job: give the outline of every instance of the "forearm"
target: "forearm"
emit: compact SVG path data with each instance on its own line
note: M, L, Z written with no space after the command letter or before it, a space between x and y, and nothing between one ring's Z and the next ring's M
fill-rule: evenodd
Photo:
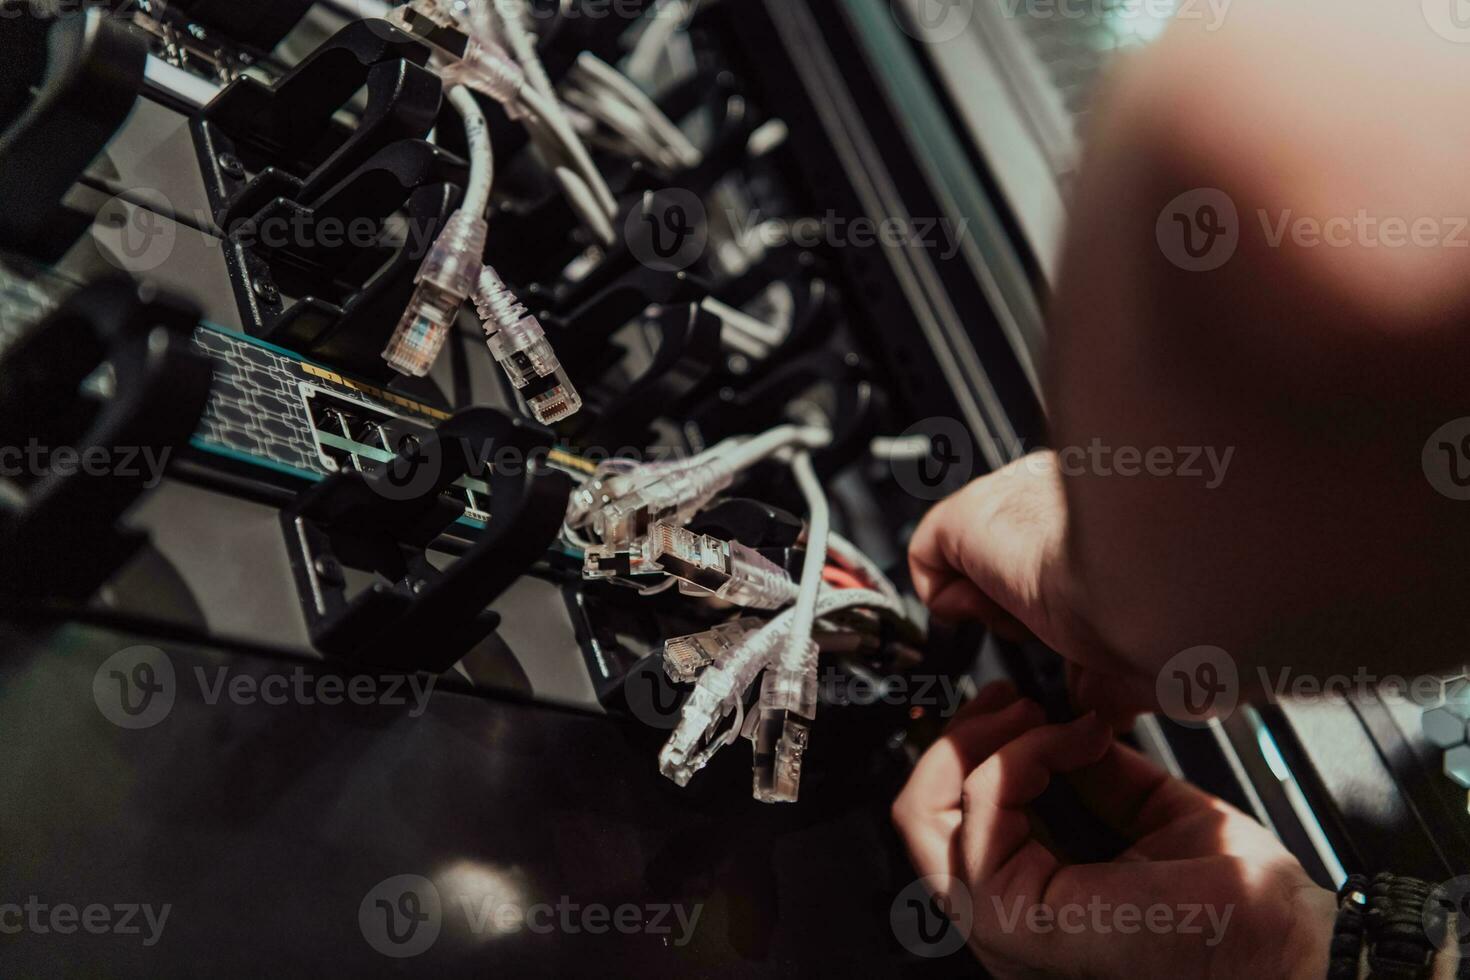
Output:
M1461 366L1470 362L1470 250L1442 247L1389 250L1356 240L1343 247L1313 247L1266 234L1285 218L1470 214L1464 161L1440 165L1470 143L1454 104L1438 93L1470 90L1463 54L1426 30L1417 9L1384 13L1309 2L1291 12L1241 2L1208 38L1186 24L1119 81L1098 119L1052 313L1054 356L1048 383L1054 443L1063 453L1068 555L1085 615L1110 648L1146 666L1199 643L1222 646L1244 660L1322 667L1346 663L1384 670L1431 669L1454 662L1467 639L1455 596L1469 571L1470 505L1441 496L1425 477L1420 458L1426 439L1444 422L1468 414ZM1180 269L1159 241L1158 220L1171 199L1201 186L1222 191L1236 208L1239 245L1226 263L1208 272ZM1120 449L1129 461L1167 450L1169 475L1122 474ZM1403 73L1392 88L1361 70L1360 48L1376 63L1393 60ZM1403 118L1421 119L1436 135L1406 146Z

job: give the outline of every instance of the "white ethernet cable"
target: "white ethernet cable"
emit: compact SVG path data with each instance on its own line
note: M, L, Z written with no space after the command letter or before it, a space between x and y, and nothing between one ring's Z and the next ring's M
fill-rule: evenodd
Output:
M472 91L461 85L450 86L446 96L463 119L471 160L469 184L460 208L451 216L429 250L416 275L416 291L381 356L395 371L418 378L427 375L444 347L463 302L473 294L482 264L488 231L485 214L489 204L494 176L494 163L487 122Z
M640 465L630 471L601 478L596 476L571 496L566 524L577 531L587 526L601 544L613 549L628 548L644 536L657 520L683 525L720 492L731 485L741 472L781 451L795 448L818 449L830 444L831 433L823 428L783 425L748 440L727 440L681 464Z
M543 424L551 424L567 418L581 409L582 400L560 363L537 318L529 313L489 265L481 269L473 300L483 321L489 349L516 389L522 393L535 418Z
M494 9L512 51L526 74L529 84L521 96L528 109L548 127L562 145L609 218L616 214L617 203L601 174L592 161L560 103L537 52L535 41L525 21L526 0L494 0Z
M900 601L900 594L897 588L872 559L854 544L836 532L831 530L828 535L827 546L829 555L835 559L839 565L846 566L858 572L880 591L896 601Z
M453 85L446 90L446 98L463 120L471 164L470 179L460 208L483 217L488 211L495 174L493 150L491 145L487 120L472 91L463 85Z
M451 5L433 0L414 0L411 8L441 26L457 28L469 38L461 55L434 46L441 59L447 62L441 73L448 84L462 84L488 95L504 106L510 118L523 120L541 146L547 134L573 166L569 168L553 164L553 174L580 219L599 241L608 246L616 240L611 219L617 203L558 102L541 92L522 66L495 39L490 10L483 1L462 5ZM534 57L534 45L518 17L514 22L519 25ZM393 18L402 26L412 28L405 14ZM515 27L506 30L507 37L515 38ZM433 45L432 39L419 34L420 39Z
M696 681L700 671L712 664L720 663L749 637L765 625L763 620L753 617L747 617L720 624L699 633L667 639L664 645L663 664L666 675L675 683L688 683Z
M812 465L810 453L804 450L794 453L791 466L798 486L807 504L809 512L806 548L802 569L800 588L796 599L790 637L781 659L782 671L797 669L805 660L805 649L815 627L817 598L827 558L830 530L830 508L824 491Z
M755 757L753 781L755 797L763 802L795 802L799 789L802 756L809 739L810 723L815 720L818 656L813 636L818 595L827 558L830 529L830 507L807 451L799 451L793 455L792 470L809 510L807 541L800 584L786 638L777 662L767 669L763 678L753 738Z
M663 571L679 580L681 592L687 595L715 597L735 605L755 609L778 610L796 601L799 591L788 572L753 549L737 541L725 541L709 535L699 535L685 528L659 521L650 528L644 552L649 569Z
M703 154L647 94L623 74L590 52L582 52L569 74L565 88L567 100L591 116L601 121L650 161L672 171L696 167L703 159Z
M733 743L739 736L741 726L738 722L722 738L715 737L725 717L743 710L745 694L761 670L769 664L789 631L795 611L788 608L738 648L728 653L722 661L704 670L683 708L678 724L659 754L660 772L683 787L722 746ZM876 591L852 589L838 590L824 589L818 598L816 612L818 619L854 607L875 608L902 618L907 613L901 604ZM787 760L787 772L799 771L800 757ZM815 688L811 692L814 705Z

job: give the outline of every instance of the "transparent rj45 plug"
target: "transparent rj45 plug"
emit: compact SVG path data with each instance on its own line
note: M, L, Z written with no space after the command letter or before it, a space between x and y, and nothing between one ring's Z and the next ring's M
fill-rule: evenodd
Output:
M665 641L663 662L665 673L675 683L691 683L705 667L718 663L763 625L763 621L751 616L734 621L721 624L703 632L669 639Z
M648 559L646 542L641 542L632 547L624 548L597 545L587 549L584 556L583 577L588 580L633 579L649 575L661 575L663 570Z
M653 471L629 478L616 488L619 495L602 506L591 510L588 523L593 534L607 544L631 543L644 536L657 521L679 526L688 521L733 482L733 474L717 460L670 471Z
M817 670L818 647L815 641L808 640L802 666L796 670L772 665L765 674L751 734L754 744L753 789L755 798L763 802L794 802L798 798L803 758L809 741L811 722L815 719L818 687Z
M754 550L740 543L697 534L685 528L659 521L649 529L646 554L649 562L681 580L681 591L694 595L711 594L733 604L750 608L773 610L781 608L795 600L797 588L787 572Z
M403 374L418 377L427 375L444 347L461 306L474 290L486 242L487 226L484 218L460 209L452 215L430 249L416 275L416 290L382 356L393 369Z
M737 712L763 666L767 663L781 634L763 627L727 653L724 658L701 673L692 693L683 706L678 723L659 755L660 772L680 786L686 785L695 773L702 769L719 749L734 740L739 734L732 728L725 729L727 718Z
M582 406L580 396L559 361L539 322L516 298L491 266L484 266L480 273L475 298L476 307L483 320L489 349L515 388L521 391L537 420L545 424L557 422L578 412Z

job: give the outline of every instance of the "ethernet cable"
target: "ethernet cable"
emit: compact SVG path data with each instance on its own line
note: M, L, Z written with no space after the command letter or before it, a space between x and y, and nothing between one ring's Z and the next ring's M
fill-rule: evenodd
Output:
M515 388L522 394L536 419L543 424L554 424L581 410L582 401L571 380L563 368L538 319L521 304L492 267L486 265L480 271L473 299L487 335L487 346Z
M578 58L570 75L571 81L589 93L596 103L611 110L615 119L631 120L632 126L641 128L666 148L673 164L686 169L698 166L704 157L683 132L644 91L623 74L591 52L583 52ZM632 115L619 117L613 107L622 105ZM613 99L597 99L599 88ZM629 123L614 124L609 124L621 129Z
M754 794L762 802L795 801L799 787L800 763L816 713L817 648L813 639L817 601L827 556L830 527L830 508L807 451L799 451L793 455L792 470L809 510L807 542L800 586L793 606L791 623L777 662L764 673L753 735L755 750Z
M652 525L644 550L647 565L679 579L681 592L693 596L710 596L747 609L780 610L798 599L799 590L787 571L739 541L724 541L710 535L700 535L682 527L661 522Z
M696 681L700 671L713 664L723 662L730 653L741 645L764 625L763 621L754 617L746 617L724 623L698 633L667 639L664 645L663 664L666 675L675 683L690 683Z
M470 176L462 206L453 213L434 242L415 276L416 288L408 306L381 356L398 373L418 377L427 375L445 345L463 302L474 293L488 234L485 215L489 205L494 177L494 162L487 121L473 93L461 84L448 88L447 99L463 119L471 161Z
M626 62L629 75L638 78L649 78L654 72L656 64L676 35L682 30L686 29L692 13L683 0L660 0L648 16L649 22L638 37Z
M577 531L587 527L600 544L616 549L632 547L657 520L683 525L748 468L784 450L796 448L818 449L830 444L831 432L818 427L783 425L750 439L728 440L678 465L640 465L633 470L591 480L571 496L566 524Z
M542 90L523 62L519 63L496 41L491 12L483 3L452 4L439 0L415 0L392 19L410 32L414 27L406 13L410 8L441 27L451 27L464 33L469 40L460 55L433 44L432 38L417 34L427 43L434 45L441 61L447 62L440 72L448 84L462 84L488 95L504 106L509 117L523 121L544 152L567 159L570 167L552 163L553 176L579 218L598 241L609 246L617 239L612 220L618 204L555 97ZM505 35L512 44L524 42L530 57L530 72L544 74L525 23L519 14L508 19Z
M828 555L840 565L859 574L870 585L896 601L900 601L900 594L896 587L882 570L860 549L846 538L834 531L829 531L827 542Z
M601 174L592 161L559 101L554 88L537 53L535 41L526 23L526 0L494 0L494 9L513 53L525 73L528 83L521 96L529 109L546 124L562 145L609 218L617 213L617 203Z
M719 749L736 741L743 725L737 722L722 735L718 733L727 716L738 713L743 718L744 698L758 675L778 654L778 645L784 642L794 617L794 610L787 609L716 664L704 670L682 710L679 721L659 755L660 772L680 786L685 786ZM822 618L844 610L861 607L879 609L901 618L906 615L903 605L873 590L822 590L817 601L816 616ZM785 773L799 772L800 755L785 759Z

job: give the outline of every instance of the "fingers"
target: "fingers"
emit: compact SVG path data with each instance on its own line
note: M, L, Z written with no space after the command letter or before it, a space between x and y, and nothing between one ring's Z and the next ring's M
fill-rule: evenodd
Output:
M961 793L966 775L1008 741L1044 722L1044 714L1036 703L1017 698L1014 687L1008 683L988 685L954 718L942 737L924 754L893 806L891 815L905 842L916 867L922 874L958 872L951 864L954 835L959 826Z
M1017 885L1029 888L1030 894L1041 894L1046 881L1057 868L1057 859L1034 839L1026 807L1044 792L1054 774L1071 772L1100 760L1112 744L1111 732L1096 716L1090 715L1067 725L1033 728L1000 749L965 779L962 794L963 817L960 844L967 879L982 893L1005 893Z
M1072 661L1109 662L1102 645L1086 621L1068 564L1066 499L1053 455L1043 452L1030 455L976 481L932 509L918 527L910 545L910 569L918 596L939 618L980 620L1005 639L1018 640L1036 637Z
M1097 762L1074 773L1070 780L1088 807L1109 826L1135 841L1193 813L1213 810L1217 800L1195 787L1175 778L1136 751L1119 743L1113 743Z
M1064 511L1060 489L1042 468L1023 460L975 481L931 510L919 526L910 545L910 568L919 598L940 616L980 619L992 625L1031 624L1033 589L1045 556L1062 530Z

